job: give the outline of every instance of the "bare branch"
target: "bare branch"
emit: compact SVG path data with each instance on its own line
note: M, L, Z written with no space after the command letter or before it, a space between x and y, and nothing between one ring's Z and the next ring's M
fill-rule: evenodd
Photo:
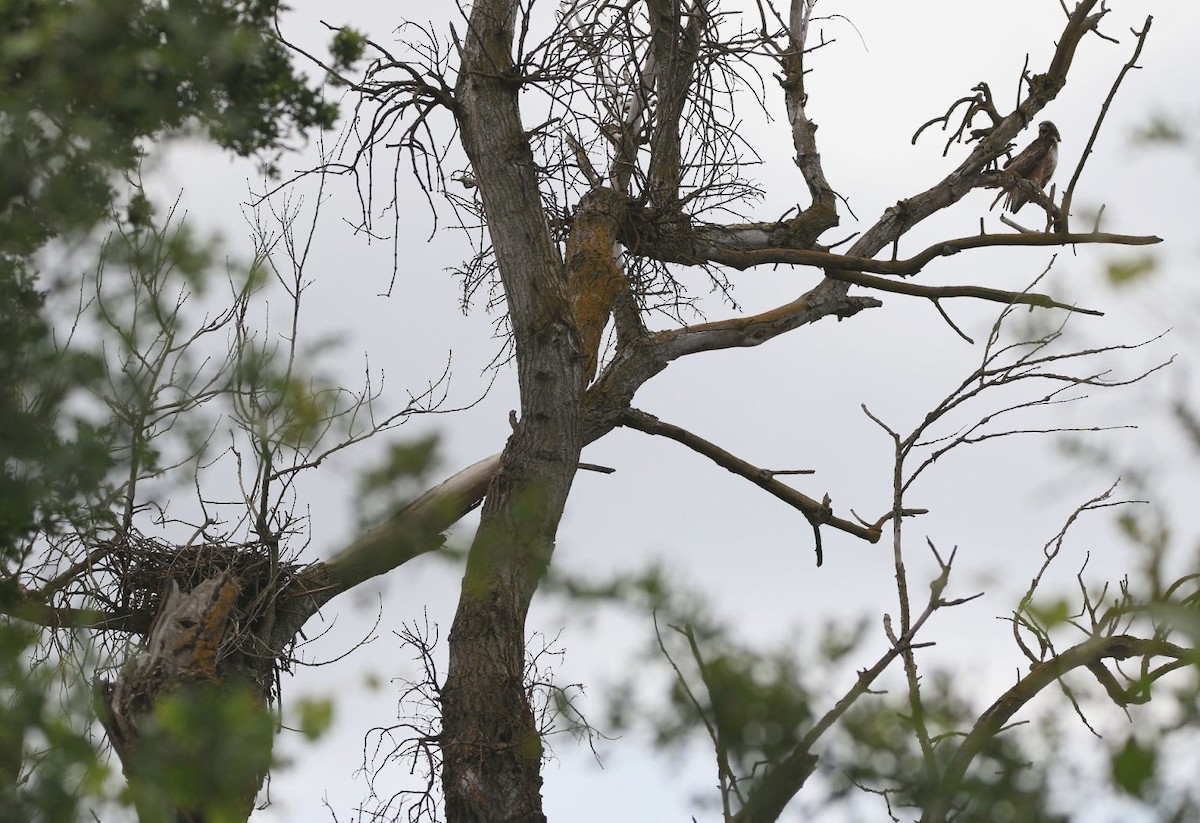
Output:
M1130 58L1118 73L1098 114L1091 133L1062 199L1063 228L1065 229L1069 220L1071 207L1076 186L1081 176L1085 164L1092 151L1101 127L1124 77L1132 70L1139 67L1137 63L1153 20L1153 16L1148 15L1141 30L1133 32L1137 39L1136 45Z
M680 443L708 458L723 468L748 480L784 502L800 511L814 528L826 525L873 543L880 539L880 528L876 526L868 527L834 516L828 503L819 502L776 480L771 473L736 457L718 446L683 429L664 422L653 416L635 409L628 409L622 417L622 424L649 434L663 436ZM817 565L821 565L821 557L818 552Z
M934 301L946 298L964 297L1010 305L1026 305L1044 308L1055 308L1095 316L1103 316L1104 312L1058 302L1048 295L1029 292L1014 292L979 286L929 286L908 282L887 280L869 275L855 272L827 270L826 275L830 279L862 286L867 286L882 291L928 298Z
M698 230L695 243L677 242L653 246L637 245L637 238L630 239L632 251L656 256L663 261L687 265L714 263L742 270L754 267L785 264L836 270L849 270L904 277L918 274L935 258L952 256L966 250L997 247L1050 247L1091 244L1143 246L1161 243L1163 239L1150 235L1124 235L1099 232L1079 233L1044 232L988 233L939 241L910 258L886 260L775 244L777 224L749 224ZM987 185L999 185L998 178L982 177Z
M729 348L757 346L783 334L829 316L847 318L865 309L878 307L883 304L874 297L841 294L818 288L797 300L763 313L735 318L729 320L698 324L673 331L659 333L654 340L656 354L667 361L698 352Z
M743 799L728 760L728 749L721 729L715 718L710 720L706 711L695 695L678 665L667 649L662 637L656 613L653 617L655 635L660 652L668 662L675 673L677 681L695 712L705 727L716 753L718 769L718 781L723 807L723 819L728 822L732 819L730 803L731 793L735 794L741 802ZM687 638L692 655L702 673L702 680L711 691L711 686L706 673L706 667L691 626L687 626L682 629L671 626Z
M1160 639L1146 639L1125 635L1108 637L1093 637L1070 648L1041 664L1037 665L999 698L983 713L971 731L958 747L943 772L940 792L922 816L921 823L942 823L949 819L958 789L972 761L994 737L1002 731L1014 714L1048 686L1056 682L1072 670L1097 664L1109 659L1122 660L1134 657L1166 657L1175 660L1193 660L1195 652Z
M859 672L856 681L831 708L817 720L789 754L769 771L753 789L746 803L734 818L734 823L775 823L786 806L815 770L818 758L811 752L817 742L870 688L873 683L890 665L895 659L912 646L914 637L937 610L951 604L940 597L949 581L952 566L950 561L942 565L942 572L931 586L929 599L924 610L912 623L908 632L896 638L872 666Z
M947 140L942 155L947 157L950 147L956 142L962 142L967 130L973 123L975 116L980 113L986 114L990 121L988 126L971 130L967 143L986 137L1003 119L995 107L989 85L982 81L972 88L976 95L960 98L951 104L944 115L933 118L918 128L911 139L911 143L915 146L921 134L930 126L941 123L942 131L946 131L956 109L962 105L967 105L960 124Z

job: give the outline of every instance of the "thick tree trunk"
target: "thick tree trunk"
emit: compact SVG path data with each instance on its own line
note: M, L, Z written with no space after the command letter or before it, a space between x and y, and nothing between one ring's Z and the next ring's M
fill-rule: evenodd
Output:
M511 58L516 0L482 0L473 5L463 49L463 64L457 91L462 139L479 185L514 336L521 405L520 420L502 455L500 470L489 488L479 531L470 553L460 601L449 639L449 670L442 694L443 784L448 822L533 823L543 819L540 770L542 747L524 684L525 617L535 589L550 560L554 539L582 448L580 413L583 390L579 349L566 290L563 261L551 239L540 198L532 153L520 120L518 101L519 84Z

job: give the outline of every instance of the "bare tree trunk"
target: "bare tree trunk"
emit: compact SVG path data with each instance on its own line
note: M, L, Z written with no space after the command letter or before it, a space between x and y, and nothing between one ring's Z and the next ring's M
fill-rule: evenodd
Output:
M521 397L521 418L502 455L500 470L489 488L479 531L470 553L460 601L449 639L449 669L442 695L443 784L448 822L532 823L543 819L540 770L542 746L524 685L525 618L535 589L550 560L554 539L582 448L580 417L582 386L579 349L566 290L563 261L550 238L531 151L518 114L518 82L511 59L516 1L484 0L473 5L463 50L463 66L457 89L459 127L479 185L512 324Z

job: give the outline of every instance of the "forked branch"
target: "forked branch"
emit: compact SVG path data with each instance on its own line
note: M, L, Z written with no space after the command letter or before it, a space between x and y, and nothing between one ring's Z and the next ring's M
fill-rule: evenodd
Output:
M813 752L815 745L838 720L868 692L875 681L894 661L912 647L916 635L937 610L967 602L974 598L946 601L941 597L948 584L953 562L952 558L943 564L941 573L930 586L930 596L923 611L913 621L908 631L897 637L889 637L890 647L869 667L860 671L855 681L829 710L816 721L788 755L770 769L754 787L747 802L733 818L733 823L775 823L793 797L798 793L815 770L818 758Z
M986 745L1002 731L1014 714L1045 689L1075 669L1102 665L1105 660L1125 660L1131 658L1167 658L1173 660L1194 660L1196 652L1161 639L1149 639L1126 635L1093 637L1066 650L1042 664L1035 666L986 710L957 749L944 770L940 794L922 816L921 823L945 823L953 810L957 791L970 764Z

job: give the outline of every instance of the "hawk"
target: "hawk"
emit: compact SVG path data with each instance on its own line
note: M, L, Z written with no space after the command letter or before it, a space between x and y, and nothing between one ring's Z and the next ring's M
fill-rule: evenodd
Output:
M1039 189L1043 189L1049 181L1055 170L1058 158L1058 147L1061 137L1055 125L1049 121L1042 121L1039 125L1039 135L1032 143L1005 164L1003 169L1035 184ZM1029 195L1016 186L1011 186L1000 194L993 203L993 207L1007 193L1005 208L1015 214L1029 201Z

